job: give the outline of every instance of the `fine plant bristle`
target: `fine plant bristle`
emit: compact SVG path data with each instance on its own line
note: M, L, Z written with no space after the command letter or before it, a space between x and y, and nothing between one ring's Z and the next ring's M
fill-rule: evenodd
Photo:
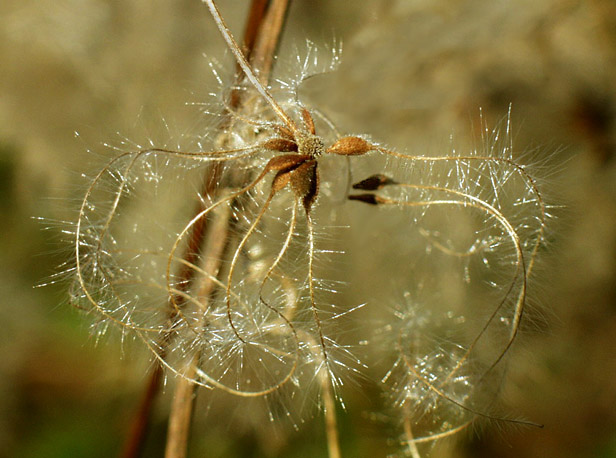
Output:
M242 72L236 82L226 86L212 65L221 87L215 93L219 106L208 105L202 112L216 116L220 122L196 140L193 151L148 145L121 149L89 182L72 232L75 250L74 283L71 293L76 306L92 314L104 331L111 325L141 340L167 372L192 385L213 388L208 397L221 392L243 398L265 398L270 406L284 402L278 416L300 423L293 410L310 398L324 410L329 457L341 456L336 421L336 405L344 406L346 381L376 380L383 390L387 413L399 428L399 448L416 458L435 442L463 431L481 418L504 420L495 410L509 352L518 335L532 273L543 242L547 217L546 204L532 173L517 162L513 149L509 113L503 124L492 129L482 123L480 144L475 151L426 156L395 151L365 135L342 135L319 110L304 106L297 93L302 82L311 76L317 55L312 44L299 60L299 75L288 81L264 78L244 56L212 0L203 0ZM333 257L351 260L363 276L372 278L362 285L347 274L336 278L331 262ZM349 290L363 298L351 306L338 298ZM344 226L345 245L338 248L338 225ZM340 60L337 48L326 71Z

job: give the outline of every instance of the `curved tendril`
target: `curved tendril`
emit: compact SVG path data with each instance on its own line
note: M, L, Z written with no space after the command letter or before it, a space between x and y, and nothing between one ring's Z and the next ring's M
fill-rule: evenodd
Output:
M277 266L286 252L289 246L293 236L297 218L296 217L298 203L295 199L294 204L292 211L291 219L285 240L276 258L268 270L264 277L261 285L260 290L261 301L265 303L261 295L263 289L265 284L270 277Z
M104 224L96 240L96 247L94 251L94 257L91 261L96 269L97 267L103 276L104 280L111 288L113 295L121 305L122 302L107 274L106 269L101 265L100 258L102 250L102 242L114 217L122 195L126 186L126 176L137 160L143 153L126 152L116 157L107 164L95 177L87 190L81 205L77 222L75 237L75 249L76 269L78 282L88 301L94 306L97 311L117 325L131 329L136 329L150 332L154 330L131 325L114 317L110 312L101 307L97 300L93 297L83 278L83 271L80 251L82 231L82 221L87 218L85 210L95 186L105 173L109 172L113 164L121 159L135 153L135 157L131 160L127 166L119 186L116 191L112 204Z
M276 391L286 384L290 380L298 366L298 359L295 357L293 365L285 376L281 381L266 389L257 391L244 391L235 389L221 383L210 376L197 366L196 373L200 379L206 380L205 382L196 378L190 377L178 370L169 363L164 356L160 354L150 341L143 336L139 330L138 332L139 336L154 355L160 364L177 376L190 381L195 384L207 388L218 388L228 393L242 397L261 397L272 393Z
M466 161L472 161L489 162L506 165L514 169L523 179L527 183L535 197L539 206L540 214L540 225L537 235L537 239L532 249L526 270L526 277L529 278L535 262L538 251L544 238L547 214L545 203L534 179L523 167L511 159L486 156L418 156L402 154L382 147L377 145L373 145L374 150L390 156L408 160L425 162Z
M179 234L176 239L169 253L166 272L167 287L171 290L171 266L174 259L176 259L175 253L180 245L181 241L191 228L195 224L213 210L224 203L232 200L249 191L262 181L268 172L266 167L251 183L237 191L217 201L194 216ZM169 299L176 312L180 310L180 306L172 294Z
M404 202L391 201L397 205L414 206L428 206L432 204L441 205L454 205L481 209L496 218L510 238L515 248L517 260L515 273L503 298L500 303L495 309L480 332L475 338L458 364L450 374L445 381L449 379L463 364L495 318L499 310L503 307L517 282L520 272L523 273L521 281L520 291L515 304L515 317L521 317L525 303L527 284L527 272L521 243L516 231L511 224L501 212L493 206L484 201L464 192L436 186L404 184L399 184L398 186L410 188L431 190L449 193L471 200L472 203L461 201ZM503 351L484 373L487 374L494 368L506 353L512 344L518 331L519 325L519 318L512 322L512 330L508 341Z
M460 368L467 359L477 343L506 301L518 280L518 276L523 272L521 289L516 302L515 311L516 320L509 339L504 349L496 360L481 377L481 379L495 367L510 347L518 331L519 318L522 314L526 293L526 286L527 272L525 268L525 262L520 241L513 227L500 211L491 205L473 196L463 192L442 187L406 184L398 184L398 186L416 189L426 189L450 193L472 201L441 200L420 202L407 202L379 197L379 203L386 204L411 206L454 205L478 208L488 213L497 219L513 242L517 255L516 271L504 298L492 314L481 331L471 344L464 355L448 375L446 379L437 386L425 379L413 366L404 352L400 341L401 334L398 338L398 348L405 365L414 375L418 379L436 394L465 410L476 415L495 420L504 420L521 424L536 426L541 426L531 422L498 418L474 410L453 399L445 394L441 388ZM434 440L459 431L468 426L473 420L461 426L441 434L412 439L414 443Z
M293 365L285 376L282 381L269 388L266 390L250 392L235 390L217 381L205 373L202 369L198 369L199 376L208 382L205 384L194 381L202 386L215 386L233 394L245 396L260 396L274 391L286 383L294 373L297 367L299 358L297 356L299 345L299 339L296 332L290 322L288 324L294 334L294 338L297 347ZM175 288L168 289L157 283L151 282L146 283L134 282L122 282L125 284L140 284L157 289L160 289L183 298L187 303L191 303L199 308L203 308L203 303L188 293L179 289ZM193 269L198 273L205 276L219 287L224 288L226 285L217 278L194 264L181 258L176 258L177 261ZM145 250L119 250L116 252L122 252L126 251L142 254L158 255L166 257L165 253ZM183 313L179 311L189 329L197 336L201 336L202 333L193 327ZM169 363L164 364L176 374L192 380L187 376L174 369ZM234 298L248 309L248 305L244 303L240 296L232 291ZM286 353L273 348L268 348L273 354L286 355ZM151 351L153 351L156 357L162 360L152 345L146 341ZM142 334L140 337L144 340L146 340Z
M403 351L401 340L401 335L399 334L397 343L399 352L401 355L404 363L408 370L431 391L440 397L468 412L477 416L496 421L505 421L517 424L533 426L541 426L535 423L522 420L508 419L494 416L484 413L478 411L465 405L449 396L438 387L433 384L419 373L408 358Z
M295 327L287 317L280 311L265 301L262 295L263 289L265 284L270 277L284 255L288 249L294 233L297 218L296 217L298 204L297 199L294 203L288 232L284 242L276 258L268 270L262 281L259 291L259 297L264 306L276 314L286 324L293 334L296 345L296 350L295 365L298 365L299 355L299 351L300 341Z
M129 324L117 319L106 310L105 311L94 298L86 285L83 277L80 247L81 247L82 221L87 218L85 210L94 187L104 174L109 171L112 165L119 160L133 153L123 153L112 160L97 174L87 190L81 205L77 222L75 238L75 254L77 278L81 288L89 302L104 316L110 319L116 324L133 329ZM96 247L94 250L94 256L91 261L94 269L98 268L107 283L110 283L107 275L105 271L101 266L100 259L102 241L115 214L120 199L126 185L126 180L124 176L115 194L110 211L96 241ZM140 155L136 155L129 163L126 170L127 173ZM114 288L112 288L115 297L119 300Z
M233 276L240 253L250 237L263 217L271 202L276 193L274 189L271 191L255 219L250 226L242 238L234 254L230 265L226 287L225 299L227 308L227 315L229 323L236 336L244 345L246 342L240 335L233 321L231 310L231 288Z
M91 196L96 186L106 173L111 172L115 163L134 154L134 156L125 169L122 180L115 192L115 196L104 224L97 237L94 258L90 260L99 269L108 285L114 290L110 279L105 269L99 261L102 250L102 242L114 217L121 198L127 185L126 176L140 157L148 154L159 153L181 158L199 160L206 159L212 161L225 161L249 156L259 149L260 145L252 145L247 147L210 152L184 152L160 148L152 148L121 153L106 164L95 176L88 187L81 203L77 220L75 234L75 256L77 281L87 300L98 312L118 326L145 332L158 332L159 330L138 326L131 325L115 317L101 306L95 298L86 283L83 272L84 263L81 252L84 222L87 218L86 211ZM243 150L245 154L228 157L220 157L224 154L242 152ZM119 300L119 295L114 291L113 295Z
M412 443L415 444L430 442L436 441L456 434L462 431L467 428L473 423L475 419L473 419L468 421L457 427L438 433L431 435L418 437L412 439Z
M294 327L286 316L266 302L263 297L263 290L266 282L270 279L273 272L288 249L294 233L297 219L297 213L298 203L295 199L292 211L291 220L289 224L289 228L284 242L275 260L269 268L262 281L259 290L259 297L261 302L269 309L273 311L281 317L293 331L296 334Z

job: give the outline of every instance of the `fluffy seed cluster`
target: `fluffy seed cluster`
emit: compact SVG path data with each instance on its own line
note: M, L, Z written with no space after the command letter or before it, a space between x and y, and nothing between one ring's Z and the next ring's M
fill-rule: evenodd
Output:
M398 153L363 136L344 141L324 115L299 103L296 89L312 73L317 54L310 46L296 79L264 88L294 124L316 128L315 136L304 126L310 147L298 141L293 152L290 126L282 122L249 82L216 91L218 112L210 104L204 111L218 115L220 122L197 140L195 150L176 150L148 145L122 151L90 179L75 226L75 279L71 293L75 304L96 317L98 332L113 326L140 340L170 372L200 385L244 397L279 397L305 400L308 392L332 390L342 404L342 388L349 375L379 380L385 402L400 428L400 443L414 456L419 446L456 433L482 417L496 417L490 409L499 390L507 353L517 336L526 301L528 282L543 241L548 211L532 174L514 160L508 119L494 131L483 126L483 144L475 151L428 157ZM290 184L305 162L291 159L277 168L276 156L305 153L314 163L310 204ZM332 255L347 250L345 282L330 276ZM228 94L252 101L240 110L230 104ZM337 225L344 225L347 238L336 247Z

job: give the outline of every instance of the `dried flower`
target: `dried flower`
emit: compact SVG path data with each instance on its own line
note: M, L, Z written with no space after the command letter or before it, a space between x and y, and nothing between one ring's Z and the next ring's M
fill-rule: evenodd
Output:
M318 385L326 416L330 457L339 456L334 399L343 404L342 387L347 374L379 379L403 428L401 443L417 456L417 445L457 433L479 417L496 418L490 409L500 385L506 355L518 333L526 299L528 279L543 241L547 212L535 180L513 157L508 116L503 132L483 127L484 147L476 151L428 157L399 153L362 135L341 136L321 112L307 108L298 100L297 89L312 71L313 49L301 60L301 75L289 82L264 83L243 56L212 1L207 5L245 77L230 89L218 92L225 116L220 125L199 139L192 152L148 145L120 152L91 180L81 206L75 232L76 279L72 293L76 304L98 316L101 331L111 324L140 339L169 371L194 384L245 397L294 396ZM382 286L361 303L388 309L384 288L402 292L389 322L380 327L369 321L352 331L364 344L352 349L344 341L348 318L361 307L347 308L331 299L338 288L322 275L330 250L320 250L330 220L342 217L339 202L347 200L351 238L364 241L349 248L362 271ZM350 283L342 287L363 291L360 284ZM245 101L234 106L233 96Z

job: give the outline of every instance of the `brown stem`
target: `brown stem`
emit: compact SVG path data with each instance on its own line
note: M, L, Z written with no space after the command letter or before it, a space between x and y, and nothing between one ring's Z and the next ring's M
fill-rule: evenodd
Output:
M187 366L183 377L177 379L176 388L170 414L165 455L166 458L184 458L186 455L196 391L197 385L193 383L200 356L197 352ZM229 251L230 241L229 232L232 222L230 209L226 206L226 211L222 210L208 221L210 232L209 243L207 247L208 260L203 267L204 271L216 276L220 268L222 260L226 258ZM207 276L198 287L198 296L204 307L207 308L207 304L213 296L217 284ZM202 323L196 323L197 328Z
M273 61L273 57L284 20L285 12L288 6L288 1L253 0L245 28L243 50L250 59L253 53L257 56L258 61L253 65L261 70L261 75L269 75ZM168 456L185 456L193 404L195 386L184 379L180 379L175 393L170 420L168 436L171 440L167 447ZM153 406L160 389L163 370L158 363L153 369L131 426L130 431L121 454L121 458L138 458L142 452L147 433L149 421ZM187 262L182 264L181 270L178 274L178 289L185 291L193 280L194 270L188 267L196 261L204 244L209 236L210 221L208 216L193 226L183 258ZM201 195L215 195L222 171L222 164L215 164L208 171ZM231 94L230 107L237 108L242 104L238 94ZM172 336L164 336L160 347L164 353ZM195 215L203 210L201 203L195 210ZM244 78L238 68L238 81ZM200 295L205 293L206 287L200 287ZM181 297L176 303L182 303ZM194 370L194 365L188 370Z
M254 45L254 49L250 58L251 65L259 74L260 80L264 82L268 82L270 72L273 65L274 57L279 43L280 35L285 21L289 6L289 0L273 0L270 5L259 27L259 33L256 38Z
M128 437L120 456L122 458L133 458L141 456L148 427L149 420L155 399L159 391L163 374L163 368L157 361L155 366L152 371L149 380L132 423Z
M244 52L252 57L252 64L263 78L269 75L273 61L273 53L275 52L288 5L288 0L274 0L266 6L262 0L253 0L246 28L244 43ZM186 377L178 378L170 415L165 458L185 458L186 455L197 385L190 380L194 378L199 359L198 353L190 363L185 372ZM221 263L230 248L229 228L233 224L231 212L223 213L212 216L219 219L215 222L210 221L210 217L202 223L194 226L189 242L189 251L185 257L197 257L196 253L203 247L205 241L210 241L206 258L210 260L204 270L216 276L219 272ZM198 289L201 300L206 302L210 300L215 290L215 283L210 279L204 279ZM221 172L221 167L214 166L206 182L215 187ZM231 107L241 108L242 102L238 94L232 94ZM192 269L186 273L185 288L193 281L194 270ZM215 195L212 188L206 195ZM238 73L238 80L243 79L242 75ZM179 277L184 281L184 276Z

